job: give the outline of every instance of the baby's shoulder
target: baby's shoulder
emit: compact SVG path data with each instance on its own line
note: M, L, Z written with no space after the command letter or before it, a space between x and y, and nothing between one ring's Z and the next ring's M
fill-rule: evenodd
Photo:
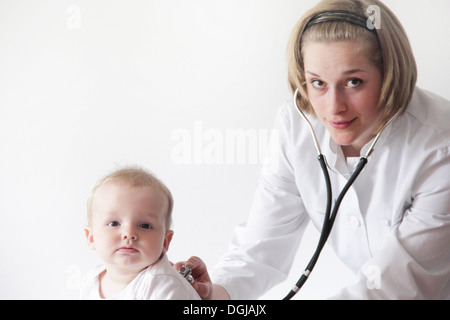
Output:
M160 261L156 264L147 268L144 273L141 282L144 287L142 288L146 295L143 299L163 300L181 300L200 299L200 298L190 283L173 268L168 261Z
M98 294L99 277L101 273L105 272L105 267L104 265L100 265L88 271L83 277L80 288L80 299L90 299L97 298Z

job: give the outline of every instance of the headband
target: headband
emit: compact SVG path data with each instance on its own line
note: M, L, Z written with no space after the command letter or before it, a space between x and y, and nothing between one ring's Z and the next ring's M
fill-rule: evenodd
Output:
M335 10L333 11L328 11L322 12L312 17L303 30L305 31L312 26L320 23L327 22L345 22L350 23L354 25L359 26L373 33L378 37L378 35L375 28L370 28L368 25L368 17L362 16L352 12L348 11Z

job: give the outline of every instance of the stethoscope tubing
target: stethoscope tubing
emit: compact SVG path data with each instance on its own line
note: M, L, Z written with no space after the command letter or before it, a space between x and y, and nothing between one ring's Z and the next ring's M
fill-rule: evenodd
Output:
M300 109L297 104L297 99L299 91L298 88L294 95L294 103L297 110L302 117L307 123L314 141L315 148L318 154L318 158L324 177L327 193L327 204L321 234L315 251L307 266L299 279L295 285L283 300L290 300L300 289L305 283L316 264L322 250L330 234L340 206L348 190L353 184L368 162L368 158L372 153L375 145L384 129L399 115L399 113L392 118L382 129L375 138L365 156L362 156L356 168L344 187L339 194L332 211L332 190L330 178L325 157L322 153L314 130L309 120Z
M297 283L283 300L290 300L300 289L305 283L316 264L322 250L330 234L340 206L348 190L352 185L364 168L368 161L367 158L363 157L361 159L352 175L340 193L331 212L332 200L332 192L330 179L326 163L323 155L319 155L318 159L321 166L326 184L327 194L327 205L322 229L318 243L315 251L306 268Z

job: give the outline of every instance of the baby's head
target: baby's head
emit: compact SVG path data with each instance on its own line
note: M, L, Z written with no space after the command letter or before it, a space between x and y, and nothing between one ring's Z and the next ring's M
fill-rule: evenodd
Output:
M167 187L153 175L140 168L126 168L114 172L105 177L94 187L88 200L87 208L88 216L88 225L84 228L89 247L97 252L104 261L107 267L113 267L122 269L127 268L137 272L156 262L168 249L173 233L170 229L173 200L171 193Z

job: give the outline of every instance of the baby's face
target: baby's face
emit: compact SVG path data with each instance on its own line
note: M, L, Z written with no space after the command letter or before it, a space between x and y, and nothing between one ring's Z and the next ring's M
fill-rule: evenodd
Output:
M122 269L120 270L137 272L154 263L159 259L162 253L167 251L173 234L172 230L167 230L166 221L166 216L168 208L168 201L162 193L149 187L138 187L134 188L122 183L108 183L98 189L92 204L92 224L85 229L89 246L96 250L107 266Z

